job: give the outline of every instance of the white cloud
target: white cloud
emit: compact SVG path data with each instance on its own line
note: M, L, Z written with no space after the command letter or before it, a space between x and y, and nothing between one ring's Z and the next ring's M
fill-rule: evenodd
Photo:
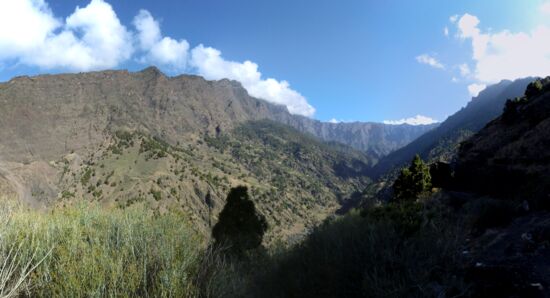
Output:
M454 15L450 17L449 16L449 21L454 24L455 23L456 23L459 17L458 15Z
M513 33L506 30L494 33L489 31L485 32L479 28L480 20L475 16L468 14L464 14L460 19L457 24L459 32L459 37L464 40L470 40L473 52L472 58L475 63L475 67L473 71L473 77L480 83L488 84L497 82L504 79L513 80L519 78L531 76L546 76L550 74L550 28L543 25L539 26L530 32L521 32Z
M478 96L480 92L486 88L486 86L485 84L481 84L473 83L475 84L471 84L468 86L468 90L471 96L474 97Z
M460 73L462 77L468 77L471 73L471 71L468 65L464 63L458 66Z
M60 26L60 21L54 18L47 4L43 1L27 1L23 0L5 1L0 1L0 59L17 59L21 52L29 53L39 47L46 39L51 32Z
M5 0L0 2L0 59L10 59L23 64L45 68L64 68L72 70L91 70L116 67L122 62L130 58L133 52L131 35L120 22L111 6L102 0L93 0L84 8L77 7L73 14L68 17L64 22L55 17L44 0Z
M148 11L144 10L140 10L139 14L134 19L133 23L138 32L138 42L141 50L145 52L145 55L139 59L143 63L154 64L160 66L166 66L174 70L184 70L186 66L189 47L189 43L183 39L178 41L169 37L162 37L159 23L154 19Z
M399 120L384 120L383 122L384 124L395 125L407 124L412 125L425 125L437 123L438 121L429 117L420 115L416 115L415 117L401 119Z
M333 118L331 119L327 122L334 124L341 123L342 121L335 119L337 118Z
M64 69L74 71L84 71L114 68L131 59L158 66L165 70L183 72L195 72L209 79L218 79L227 78L239 81L251 95L275 103L285 105L290 113L308 116L313 116L315 110L300 93L292 89L287 81L270 78L264 79L258 69L258 65L248 60L242 63L224 60L219 50L201 45L197 46L190 52L189 43L184 39L177 40L162 34L159 22L146 10L141 10L133 21L136 32L130 32L121 23L111 5L103 0L91 0L89 4L83 8L77 7L73 13L64 20L55 16L45 0L0 0L0 65L8 64L15 65L21 64L44 69Z
M445 66L441 63L435 58L427 54L423 54L416 57L417 62L428 65L435 68L441 69L445 69Z
M444 36L448 37L449 35L449 29L446 25L443 30Z
M222 58L220 50L200 45L192 49L190 62L191 66L195 67L198 74L203 76L207 79L214 80L225 78L236 80L242 83L242 84L252 96L266 100L273 103L285 105L288 109L290 113L308 116L312 116L315 112L315 110L300 93L290 88L289 83L285 81L278 81L272 78L262 79L262 75L258 70L258 65L250 61L239 62L229 61Z
M540 7L540 11L544 14L550 15L550 1L545 1L547 2L542 3Z

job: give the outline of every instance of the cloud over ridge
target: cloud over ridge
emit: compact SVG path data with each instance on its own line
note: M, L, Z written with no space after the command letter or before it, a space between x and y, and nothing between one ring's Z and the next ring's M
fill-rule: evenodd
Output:
M176 39L162 35L160 23L146 10L140 10L133 20L131 30L122 24L112 6L104 0L92 0L84 7L76 7L75 11L64 20L56 17L45 0L0 0L0 64L18 64L45 69L61 69L73 71L85 71L115 68L128 61L134 60L144 64L153 64L170 72L189 72L199 74L210 80L227 78L239 81L250 95L275 103L285 105L291 113L311 117L316 111L300 93L292 89L287 81L270 78L263 78L258 65L250 61L238 62L225 60L219 50L200 44L192 49L186 39Z
M384 120L383 122L384 124L393 125L400 125L404 124L413 125L427 125L437 123L438 121L429 117L421 115L416 115L416 116L408 118L404 118L399 120Z
M504 79L512 80L525 77L534 76L545 76L549 74L550 70L550 28L544 25L540 25L529 32L513 32L506 30L498 32L485 31L480 28L480 20L475 16L466 13L460 17L456 23L460 39L470 41L472 49L472 59L475 63L475 68L472 73L473 77L480 83L495 83Z

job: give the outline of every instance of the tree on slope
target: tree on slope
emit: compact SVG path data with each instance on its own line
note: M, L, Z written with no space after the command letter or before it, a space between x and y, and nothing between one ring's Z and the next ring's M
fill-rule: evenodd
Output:
M267 229L267 223L264 216L258 213L248 194L247 187L243 186L239 186L231 189L227 197L226 204L219 216L219 219L212 231L212 235L217 245L228 246L229 250L235 253L240 254L248 250L254 249L261 245L264 233Z
M431 189L431 182L430 169L418 155L416 155L408 168L404 168L395 182L393 186L395 200L398 201L414 200L421 194Z

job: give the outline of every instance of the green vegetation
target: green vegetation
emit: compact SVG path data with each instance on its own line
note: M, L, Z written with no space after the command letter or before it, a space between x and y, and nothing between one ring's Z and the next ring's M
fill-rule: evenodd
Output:
M418 154L413 159L409 167L402 169L400 174L393 186L395 200L399 201L410 200L415 200L418 196L431 190L431 182L430 169L422 160Z
M199 290L194 278L201 269L203 252L200 239L191 229L184 216L172 213L156 217L142 207L132 207L125 210L113 209L104 209L92 204L82 204L75 207L57 208L47 212L34 212L16 208L9 208L10 204L3 202L0 230L0 260L15 267L2 269L2 274L12 271L6 280L0 280L0 291L2 297L14 288L14 293L34 297L76 297L87 296L100 297L139 296L162 297L195 297ZM23 282L19 282L22 276L25 277Z
M267 223L263 215L257 213L254 203L250 199L247 188L243 186L239 186L231 189L227 197L226 204L219 216L218 222L214 227L212 231L212 235L214 239L219 246L228 246L229 250L237 254L241 254L249 250L254 249L261 245L264 233L267 229Z
M83 175L81 177L81 183L83 186L88 184L92 176L92 172L93 172L91 168L86 168L84 171Z
M449 297L465 295L468 290L468 285L461 276L461 245L465 238L457 221L450 211L437 204L426 204L407 202L372 209L361 213L355 212L327 222L317 228L302 242L291 248L280 247L272 249L269 255L255 255L253 259L240 260L225 268L223 280L230 297ZM407 220L399 219L403 215Z
M525 97L527 98L531 98L538 95L542 93L543 89L548 82L546 79L538 79L528 85L525 92Z

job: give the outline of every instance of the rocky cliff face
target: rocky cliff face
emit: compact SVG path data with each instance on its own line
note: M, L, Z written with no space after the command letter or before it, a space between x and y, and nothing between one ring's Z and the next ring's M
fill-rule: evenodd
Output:
M363 151L382 156L406 144L432 127L430 126L393 126L371 123L327 123L289 114L285 107L275 105L250 97L238 82L226 80L207 81L200 77L184 75L171 78L167 77L155 68L149 68L140 72L110 71L61 75L46 75L34 77L19 77L0 85L0 104L2 112L0 138L11 142L0 142L1 158L15 161L51 160L64 153L93 147L101 142L108 133L121 128L144 130L173 143L202 135L210 135L232 129L236 124L251 120L270 119L292 126L300 131L312 134L326 141L337 141Z
M103 142L105 136L119 129L141 130L163 138L172 143L196 137L202 134L213 134L220 131L231 129L235 124L250 120L266 118L278 113L286 114L284 109L250 97L237 83L226 80L211 82L195 76L166 77L155 68L149 68L136 74L123 71L111 71L87 73L71 75L50 75L34 77L20 77L0 85L0 102L2 114L0 121L0 147L2 158L17 161L51 160L65 153L94 147Z
M294 116L289 118L275 120L291 126L299 130L313 135L325 141L332 141L342 143L367 153L373 158L378 159L408 144L420 136L436 127L438 124L416 126L404 124L402 125L388 125L380 123L359 122L335 123L322 122L304 117L300 116Z

